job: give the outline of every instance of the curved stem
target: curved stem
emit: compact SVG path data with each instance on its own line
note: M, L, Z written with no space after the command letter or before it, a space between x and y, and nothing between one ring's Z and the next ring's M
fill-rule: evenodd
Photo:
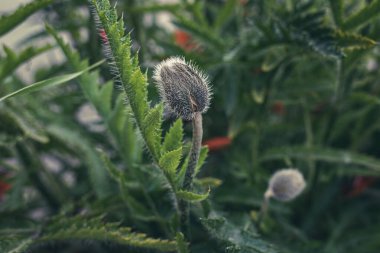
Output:
M263 202L262 203L259 213L257 221L257 225L258 229L261 229L261 226L262 222L268 211L270 197L272 196L272 192L270 190L265 193Z
M192 191L192 185L195 174L195 171L199 158L201 147L203 133L202 122L202 117L201 113L196 113L193 119L193 129L192 144L190 152L189 160L183 183L183 190L188 191ZM189 212L190 204L184 200L180 200L179 206L181 213L181 227L184 234L188 237L190 236L189 229Z
M187 191L191 190L192 188L192 184L194 176L200 153L203 133L202 122L202 117L201 113L196 113L193 119L193 128L192 145L191 147L189 160L183 184L183 189Z

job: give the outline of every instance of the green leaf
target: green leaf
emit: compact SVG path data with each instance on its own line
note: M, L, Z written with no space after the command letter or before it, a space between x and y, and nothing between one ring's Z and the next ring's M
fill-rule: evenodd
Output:
M225 252L230 252L259 253L278 253L279 251L272 245L259 238L259 236L251 227L245 226L244 228L235 225L229 222L223 217L214 217L212 218L201 218L201 222L211 236L218 240L219 244L220 242L227 251Z
M25 239L26 238L18 238L17 236L13 235L2 235L2 238L0 238L0 252L5 253L23 253L30 247L33 242L33 240L29 238Z
M8 15L4 15L0 17L0 36L1 36L8 32L28 18L31 15L37 11L47 6L53 2L53 0L36 0L23 6L18 7L16 11L13 13Z
M162 132L161 128L163 109L163 105L160 103L150 110L144 119L142 127L143 127L143 132L145 139L146 143L148 147L155 159L155 160L159 160L161 153L160 146L161 148L161 132Z
M121 227L116 223L104 223L98 218L88 218L79 216L77 217L69 218L61 217L55 220L53 224L49 224L42 234L41 238L38 238L37 242L44 242L42 243L74 239L77 240L83 240L90 241L88 240L110 242L126 246L132 248L156 250L166 252L170 251L171 252L176 250L177 246L176 242L163 239L157 239L148 237L146 234L132 232L130 228L126 227Z
M105 167L113 179L118 182L122 198L127 206L130 210L132 216L140 220L149 221L157 220L157 217L153 216L143 205L132 196L129 190L127 182L124 175L122 171L118 170L112 163L107 156L103 151L99 151L100 155Z
M0 112L0 117L2 121L3 126L7 129L14 131L15 129L19 129L23 132L25 136L39 142L44 143L48 143L49 139L45 132L44 134L43 127L30 115L28 115L26 111L20 111L20 109L12 107L11 109L3 108Z
M377 96L362 92L354 92L349 96L350 100L357 101L366 104L380 105L380 98Z
M334 20L336 25L339 27L342 25L343 19L343 0L329 0L329 1L331 8Z
M6 57L2 58L0 58L0 83L6 77L12 74L17 68L17 67L26 62L34 57L43 53L53 48L51 45L46 45L38 48L33 46L28 47L24 49L20 52L16 54L13 50L4 45L4 50L6 54Z
M174 180L176 175L176 170L181 160L182 154L182 147L179 148L175 150L169 151L168 152L163 154L160 159L159 161L159 165L169 176L172 180Z
M200 25L185 17L178 14L176 15L177 21L175 21L175 23L178 27L183 29L190 33L193 36L203 42L204 42L204 44L214 48L217 48L219 50L223 48L224 44L222 40L216 35L214 31L213 31L207 27Z
M177 191L176 194L179 199L182 199L191 202L199 202L205 200L209 196L210 188L206 193L202 194L195 193L181 190Z
M339 47L352 50L356 49L367 49L375 46L377 42L367 37L342 31L336 30L334 36L335 39L338 47Z
M380 11L380 0L374 0L374 1L356 13L351 16L343 23L342 28L346 30L349 30L354 29L358 27L367 23L374 18L377 17Z
M98 150L100 157L103 162L104 166L107 170L111 176L111 177L117 181L120 181L121 176L122 178L122 173L118 170L110 160L106 153L103 151L102 150Z
M208 155L208 147L206 146L202 146L201 149L199 157L195 171L195 175L197 175L199 172L206 159Z
M233 13L234 10L236 6L237 1L235 0L227 0L224 4L223 8L219 11L216 17L216 19L214 23L214 29L218 31L221 29L221 28L228 20Z
M180 253L189 253L188 247L183 234L181 232L177 232L176 236L177 248L177 252Z
M112 82L108 82L99 87L101 88L100 89L98 93L96 104L98 105L97 107L101 110L101 114L105 116L107 115L108 116L111 111L112 99L113 92L114 88L114 83Z
M189 153L186 158L178 172L176 180L176 183L181 186L184 179L184 176L186 171L189 159ZM208 151L208 147L206 146L202 146L201 149L200 154L197 165L195 171L196 174L199 173L200 169L204 163L207 157Z
M143 120L148 110L147 97L147 80L145 75L141 73L140 69L136 69L132 74L129 80L129 85L132 87L130 88L126 85L128 84L124 84L125 90L127 91L132 90L129 92L127 92L127 94L131 107L134 112L137 121L140 122ZM126 83L128 82L123 82Z
M318 161L322 161L334 163L338 163L348 165L357 165L362 166L374 172L380 173L380 160L374 158L369 156L348 151L339 150L325 147L315 147L307 148L303 146L286 146L288 147L276 148L268 151L260 158L261 162L280 159L293 158L304 160L313 159Z
M27 86L9 94L0 98L0 102L6 101L5 100L15 96L26 94L40 90L46 87L50 87L62 84L74 79L78 77L84 73L102 64L104 61L102 60L81 71L70 74L63 75L55 77L41 81L35 83Z
M183 131L183 124L181 119L177 119L171 127L165 136L162 148L164 153L168 152L169 151L175 150L181 147L182 147Z
M103 166L103 162L100 158L98 153L94 150L94 146L92 142L88 139L73 125L64 128L60 125L49 125L47 128L47 132L73 149L78 151L82 156L87 167L89 176L93 189L97 195L101 199L107 197L111 191L111 184L110 179L107 172Z

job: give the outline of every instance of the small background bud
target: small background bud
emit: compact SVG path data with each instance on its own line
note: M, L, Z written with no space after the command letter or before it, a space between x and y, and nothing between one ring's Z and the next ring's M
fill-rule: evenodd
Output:
M290 201L296 197L302 192L306 185L303 175L299 171L295 169L285 169L278 171L272 175L271 179L270 179L268 188L265 194L265 197L268 198L272 197L280 201Z
M166 106L177 115L186 120L191 120L194 116L195 113L199 112L204 113L208 109L210 101L210 90L208 86L208 82L207 77L194 66L184 61L184 59L177 57L172 57L160 63L155 69L153 77L157 84L161 98L162 98Z

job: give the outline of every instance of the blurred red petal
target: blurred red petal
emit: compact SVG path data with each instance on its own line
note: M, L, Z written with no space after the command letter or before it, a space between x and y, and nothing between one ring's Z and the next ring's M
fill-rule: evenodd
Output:
M367 189L376 181L375 178L372 177L356 176L352 184L352 188L347 194L347 196L352 197L358 196L358 195L362 193Z
M217 137L204 141L203 145L206 145L210 151L214 151L223 149L230 145L232 141L231 138L223 136L224 137Z
M10 189L11 189L11 185L2 181L0 181L0 198L2 198L6 192Z
M281 116L282 116L286 113L286 109L284 103L281 101L277 101L273 103L271 107L271 111L275 114Z

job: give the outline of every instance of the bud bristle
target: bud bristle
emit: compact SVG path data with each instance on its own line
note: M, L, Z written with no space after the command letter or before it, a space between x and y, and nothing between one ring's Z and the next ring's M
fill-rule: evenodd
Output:
M183 58L177 57L172 57L165 60L155 67L153 78L157 84L161 98L164 102L166 106L178 116L186 120L190 120L193 119L195 113L203 113L207 111L210 103L210 89L208 84L208 80L205 74L192 64L186 62Z
M304 189L306 185L303 175L299 171L295 169L282 169L273 174L269 182L268 188L265 194L265 197L268 198L272 197L280 201L289 201L293 199L299 195Z

